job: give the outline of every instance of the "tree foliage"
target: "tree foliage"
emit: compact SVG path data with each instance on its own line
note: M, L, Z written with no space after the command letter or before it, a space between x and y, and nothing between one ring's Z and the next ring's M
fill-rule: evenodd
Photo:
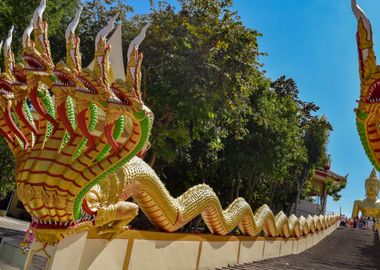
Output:
M16 184L15 181L14 168L15 164L14 161L13 156L6 142L3 138L0 138L0 167L1 171L0 182L0 200L5 198L9 192L9 191L14 189Z

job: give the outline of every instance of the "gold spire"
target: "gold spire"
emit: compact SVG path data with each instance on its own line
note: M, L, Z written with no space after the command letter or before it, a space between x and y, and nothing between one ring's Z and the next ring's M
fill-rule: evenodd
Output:
M373 178L377 179L377 174L375 168L373 168L369 177L369 178Z

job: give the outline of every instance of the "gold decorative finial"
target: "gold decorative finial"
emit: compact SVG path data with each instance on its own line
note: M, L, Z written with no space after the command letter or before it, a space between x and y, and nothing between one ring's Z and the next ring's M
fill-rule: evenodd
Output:
M377 174L375 168L373 168L369 177L370 178L376 178L377 180Z

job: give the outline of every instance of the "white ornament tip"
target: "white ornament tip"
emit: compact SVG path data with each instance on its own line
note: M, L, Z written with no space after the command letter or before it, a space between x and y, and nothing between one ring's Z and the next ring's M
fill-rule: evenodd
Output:
M145 38L146 36L146 32L149 26L149 24L148 24L143 27L138 36L135 37L132 41L128 49L128 62L129 62L131 54L134 48L137 50L140 45Z
M371 26L369 21L363 10L361 9L356 0L351 0L351 7L353 12L355 16L358 21L361 19L367 31L367 39L370 40L371 38L372 33L371 32Z
M96 50L98 45L98 44L101 37L106 37L114 28L114 26L115 22L119 15L119 13L115 14L104 28L99 31L96 37L95 44Z
M28 45L26 44L28 39L30 39L31 32L33 31L33 18L30 22L30 23L26 29L25 30L23 34L23 46L24 48Z
M67 43L69 38L71 34L71 33L75 33L76 28L79 22L79 21L83 7L82 5L79 5L75 16L73 20L68 26L66 30L65 36L66 40Z
M46 8L46 0L41 0L40 4L36 9L33 16L34 26L36 29L38 22L39 18L43 19L42 18L42 16Z
M11 46L12 40L13 30L14 32L14 27L13 24L8 32L8 36L4 43L4 51L7 52L9 51Z

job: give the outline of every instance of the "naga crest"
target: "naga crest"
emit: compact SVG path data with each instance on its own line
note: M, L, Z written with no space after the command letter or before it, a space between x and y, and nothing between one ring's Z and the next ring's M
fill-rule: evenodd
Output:
M380 171L380 132L378 128L380 119L379 115L380 109L380 66L377 65L376 58L373 46L373 40L371 24L363 11L358 5L355 0L352 0L351 3L353 12L358 22L356 38L357 40L359 59L360 91L360 97L358 101L358 105L355 110L357 127L360 138L366 153L373 165Z
M53 243L58 241L70 233L85 230L94 225L98 212L88 207L84 196L90 189L116 171L144 149L147 144L153 119L151 111L144 104L141 98L140 87L130 86L125 79L119 78L114 81L111 75L112 63L108 57L112 49L107 37L113 28L116 15L99 34L95 45L94 68L82 68L80 53L80 39L74 34L83 8L79 7L75 17L66 30L66 61L55 64L52 58L46 23L42 18L46 7L46 0L41 1L23 35L23 63L15 64L11 46L13 30L12 26L4 45L5 70L0 75L0 135L5 138L16 159L16 180L18 197L32 217L31 227L38 241ZM134 80L140 80L140 75L135 75ZM34 41L30 36L34 30ZM140 72L140 61L136 74Z

